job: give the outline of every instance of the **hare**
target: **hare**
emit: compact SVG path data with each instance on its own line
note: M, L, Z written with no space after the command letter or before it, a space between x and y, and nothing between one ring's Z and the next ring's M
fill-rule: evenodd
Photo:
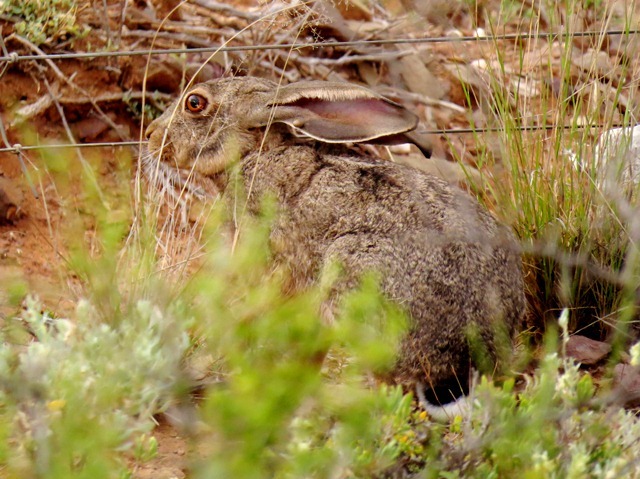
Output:
M147 128L150 166L158 157L162 167L178 185L203 195L226 187L228 167L237 162L251 206L256 209L265 193L275 197L280 213L270 235L274 258L288 267L293 288L304 288L316 281L326 265L337 260L344 272L334 295L356 286L362 274L373 270L380 274L382 292L407 311L411 323L389 378L408 388L415 388L425 404L447 403L467 393L472 365L491 369L515 331L524 314L525 304L521 260L513 234L463 191L429 174L377 158L354 154L345 143L421 143L414 131L418 118L403 107L363 87L337 82L309 81L282 86L268 80L251 77L222 78L192 87ZM430 149L422 143L426 156Z

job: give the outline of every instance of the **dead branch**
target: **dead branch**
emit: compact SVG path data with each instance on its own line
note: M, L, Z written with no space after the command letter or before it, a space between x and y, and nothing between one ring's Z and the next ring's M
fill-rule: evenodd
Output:
M38 47L28 40L18 35L13 34L9 37L16 40L34 52L44 57L46 63L52 70L57 77L88 100L104 121L124 140L125 138L120 129L106 114L95 101L91 94L74 83L73 81L63 74L61 70L57 67L53 61L46 57L46 54Z
M122 38L139 38L152 39L159 38L172 41L178 43L186 44L193 47L211 47L211 41L207 39L181 33L167 32L161 32L142 30L129 30L124 27L122 34Z
M262 14L261 12L256 13L239 10L228 5L222 4L212 0L192 0L191 3L220 14L229 15L252 22L261 18Z

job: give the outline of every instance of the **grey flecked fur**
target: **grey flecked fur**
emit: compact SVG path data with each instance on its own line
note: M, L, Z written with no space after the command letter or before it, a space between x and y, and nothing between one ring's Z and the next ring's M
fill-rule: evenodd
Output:
M388 161L353 154L327 130L314 130L313 138L334 143L302 142L283 127L285 122L303 136L310 114L287 110L287 105L274 100L278 86L267 80L243 77L217 80L193 87L147 129L152 154L162 148L162 160L173 168L193 171L195 179L212 181L224 190L226 179L225 170L233 161L241 161L242 177L253 206L267 192L275 196L281 211L271 235L274 256L290 269L292 289L303 288L316 281L326 265L335 260L343 265L345 274L335 292L354 286L363 272L374 270L380 272L382 291L410 314L411 325L390 378L409 387L422 382L443 391L452 390L454 397L467 390L470 367L476 364L470 346L470 334L481 338L479 351L483 351L491 369L503 350L510 350L510 339L523 318L525 307L521 262L516 241L508 228L498 223L474 198L436 177ZM384 120L366 111L367 130L361 141L385 142L385 137L411 131L416 127L407 111L388 102L402 114L396 119L392 130L385 131ZM335 83L300 83L289 96L312 96L314 102L334 101L330 94L316 96L308 91L325 88L330 92ZM207 101L207 109L197 114L187 111L186 100L194 92ZM363 88L354 87L357 96L366 95ZM267 104L279 105L275 112ZM447 403L451 396L438 399ZM373 102L380 99L371 93Z

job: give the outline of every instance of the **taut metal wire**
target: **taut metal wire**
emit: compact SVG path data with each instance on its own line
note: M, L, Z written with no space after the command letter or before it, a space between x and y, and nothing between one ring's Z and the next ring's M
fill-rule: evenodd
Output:
M96 148L119 147L141 147L147 145L146 141L123 141L119 142L89 143L67 144L17 145L8 147L0 148L0 153L25 151L34 150L60 149L69 148ZM572 129L579 130L589 128L596 130L607 128L621 128L629 125L615 124L608 125L595 124L578 126L574 125L565 125L561 126L551 125L529 126L518 126L510 128L511 130L532 132L537 131L548 131L556 129L570 130ZM468 128L438 129L418 130L417 132L421 134L434 135L479 134L488 133L496 133L504 131L504 128L496 127L491 128Z
M231 46L219 46L188 48L162 49L148 49L127 51L58 53L54 54L40 55L33 54L25 55L4 54L0 58L0 62L13 62L31 60L56 60L130 56L162 55L171 54L252 51L264 50L317 48L370 46L396 44L411 44L476 42L481 41L490 42L512 40L541 39L559 39L605 35L634 35L640 33L639 29L631 30L589 31L581 32L566 32L554 33L550 32L530 33L519 33L498 35L476 36L386 39L322 42L270 44Z

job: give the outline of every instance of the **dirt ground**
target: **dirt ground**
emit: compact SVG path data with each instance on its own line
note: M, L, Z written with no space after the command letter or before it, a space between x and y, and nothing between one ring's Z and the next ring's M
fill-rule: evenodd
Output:
M4 320L16 314L21 306L10 297L14 287L38 296L44 307L59 317L71 314L82 293L80 282L71 272L68 266L68 238L73 233L66 221L66 209L82 202L81 176L74 174L54 176L47 168L47 158L38 151L25 151L21 160L17 153L0 152L0 189L5 194L4 203L10 206L0 222L0 281L5 287L0 289L0 319ZM136 479L154 478L165 479L185 477L187 443L173 427L159 416L159 424L153 433L159 444L157 457L146 463L132 465ZM28 103L37 101L36 87L31 79L19 72L9 71L2 78L3 95L0 107L5 112L13 107L14 103ZM136 148L106 147L90 152L92 164L99 164L99 183L107 186L120 180L121 176L114 174L114 163L120 158L136 159ZM36 134L38 143L65 143L65 131L55 110L38 117L29 127ZM80 108L75 114L72 110L68 116L71 130L77 132L87 129L104 130L94 137L99 140L109 141L111 133L94 121L87 122L85 113ZM90 88L93 95L98 96L109 90L110 84L101 72L79 71L86 88ZM130 116L116 107L110 110L111 117L134 136L138 127ZM74 150L66 150L60 156L66 162L80 162ZM24 141L19 133L9 130L9 140L12 145ZM85 244L91 248L91 229L85 232ZM134 169L130 163L131 188L133 188ZM25 175L21 162L26 164L29 174ZM74 164L64 166L72 172Z
M188 444L171 425L165 422L161 422L156 428L153 433L158 442L158 455L152 460L134 468L134 477L137 479L181 479L186 477L185 471L187 467L186 456Z
M0 114L8 136L8 146L69 142L70 133L79 144L137 139L140 135L140 96L143 86L154 95L147 104L159 109L178 93L182 84L202 65L206 55L192 53L177 61L168 56L148 64L146 56L59 61L53 66L45 62L27 62L10 66L1 77ZM59 316L70 314L82 292L80 281L68 269L69 226L65 211L83 209L84 195L79 172L86 161L96 168L101 185L119 185L124 171L128 171L132 189L138 152L135 147L108 147L82 150L82 157L72 148L56 154L26 149L22 154L0 151L0 282L8 287L0 288L0 319L5 320L21 307L10 299L14 290L36 293L46 307ZM400 57L387 61L386 81L403 84L407 97L429 126L443 128L469 126L469 106L477 127L487 124L479 102L485 86L470 65L483 56L483 45L451 44L432 44L428 53L421 49L405 63ZM122 2L108 2L111 33L121 28L120 49L129 50L149 46L145 32L152 34L163 27L165 35L158 38L157 48L212 45L215 32L234 33L246 26L246 19L228 12L217 12L205 18L197 7L185 4L184 13L173 14L168 25L160 21L178 2L136 2L127 12L125 27L118 21ZM133 466L135 478L185 478L187 443L169 423L161 418L153 434L159 441L158 457L147 463ZM291 78L329 78L338 71L345 77L374 83L383 76L376 60L336 66L343 52L329 49L315 53L318 63L292 59ZM361 38L368 38L385 25L364 9L353 8L339 12L327 8L322 21L309 36L327 34L327 39L347 40L357 30ZM445 2L425 2L444 6L422 13L430 20L421 32L394 31L401 36L411 32L421 36L441 36L456 26L464 36L473 34L469 11L444 9ZM435 138L435 156L450 160L453 154L473 166L477 151L473 135L445 139ZM94 32L73 46L78 52L105 45L102 11L92 7L83 9L82 19ZM284 67L282 57L265 53L263 57L242 58L242 73L261 73L254 68L272 68L275 75ZM227 58L212 62L196 74L199 81L220 76L225 69ZM22 54L33 53L31 46L15 41L7 45ZM543 44L538 51L532 47L524 61L549 53ZM266 36L248 37L246 44L274 41ZM586 44L582 48L585 58L601 57ZM86 245L92 246L92 224L83 232ZM3 36L12 33L13 23L2 20ZM226 3L251 7L259 2L239 1ZM460 170L449 172L453 180L460 179ZM408 1L391 3L399 11ZM576 92L583 77L575 73ZM554 89L554 82L541 85ZM506 57L515 50L504 49ZM278 35L278 28L269 34Z

